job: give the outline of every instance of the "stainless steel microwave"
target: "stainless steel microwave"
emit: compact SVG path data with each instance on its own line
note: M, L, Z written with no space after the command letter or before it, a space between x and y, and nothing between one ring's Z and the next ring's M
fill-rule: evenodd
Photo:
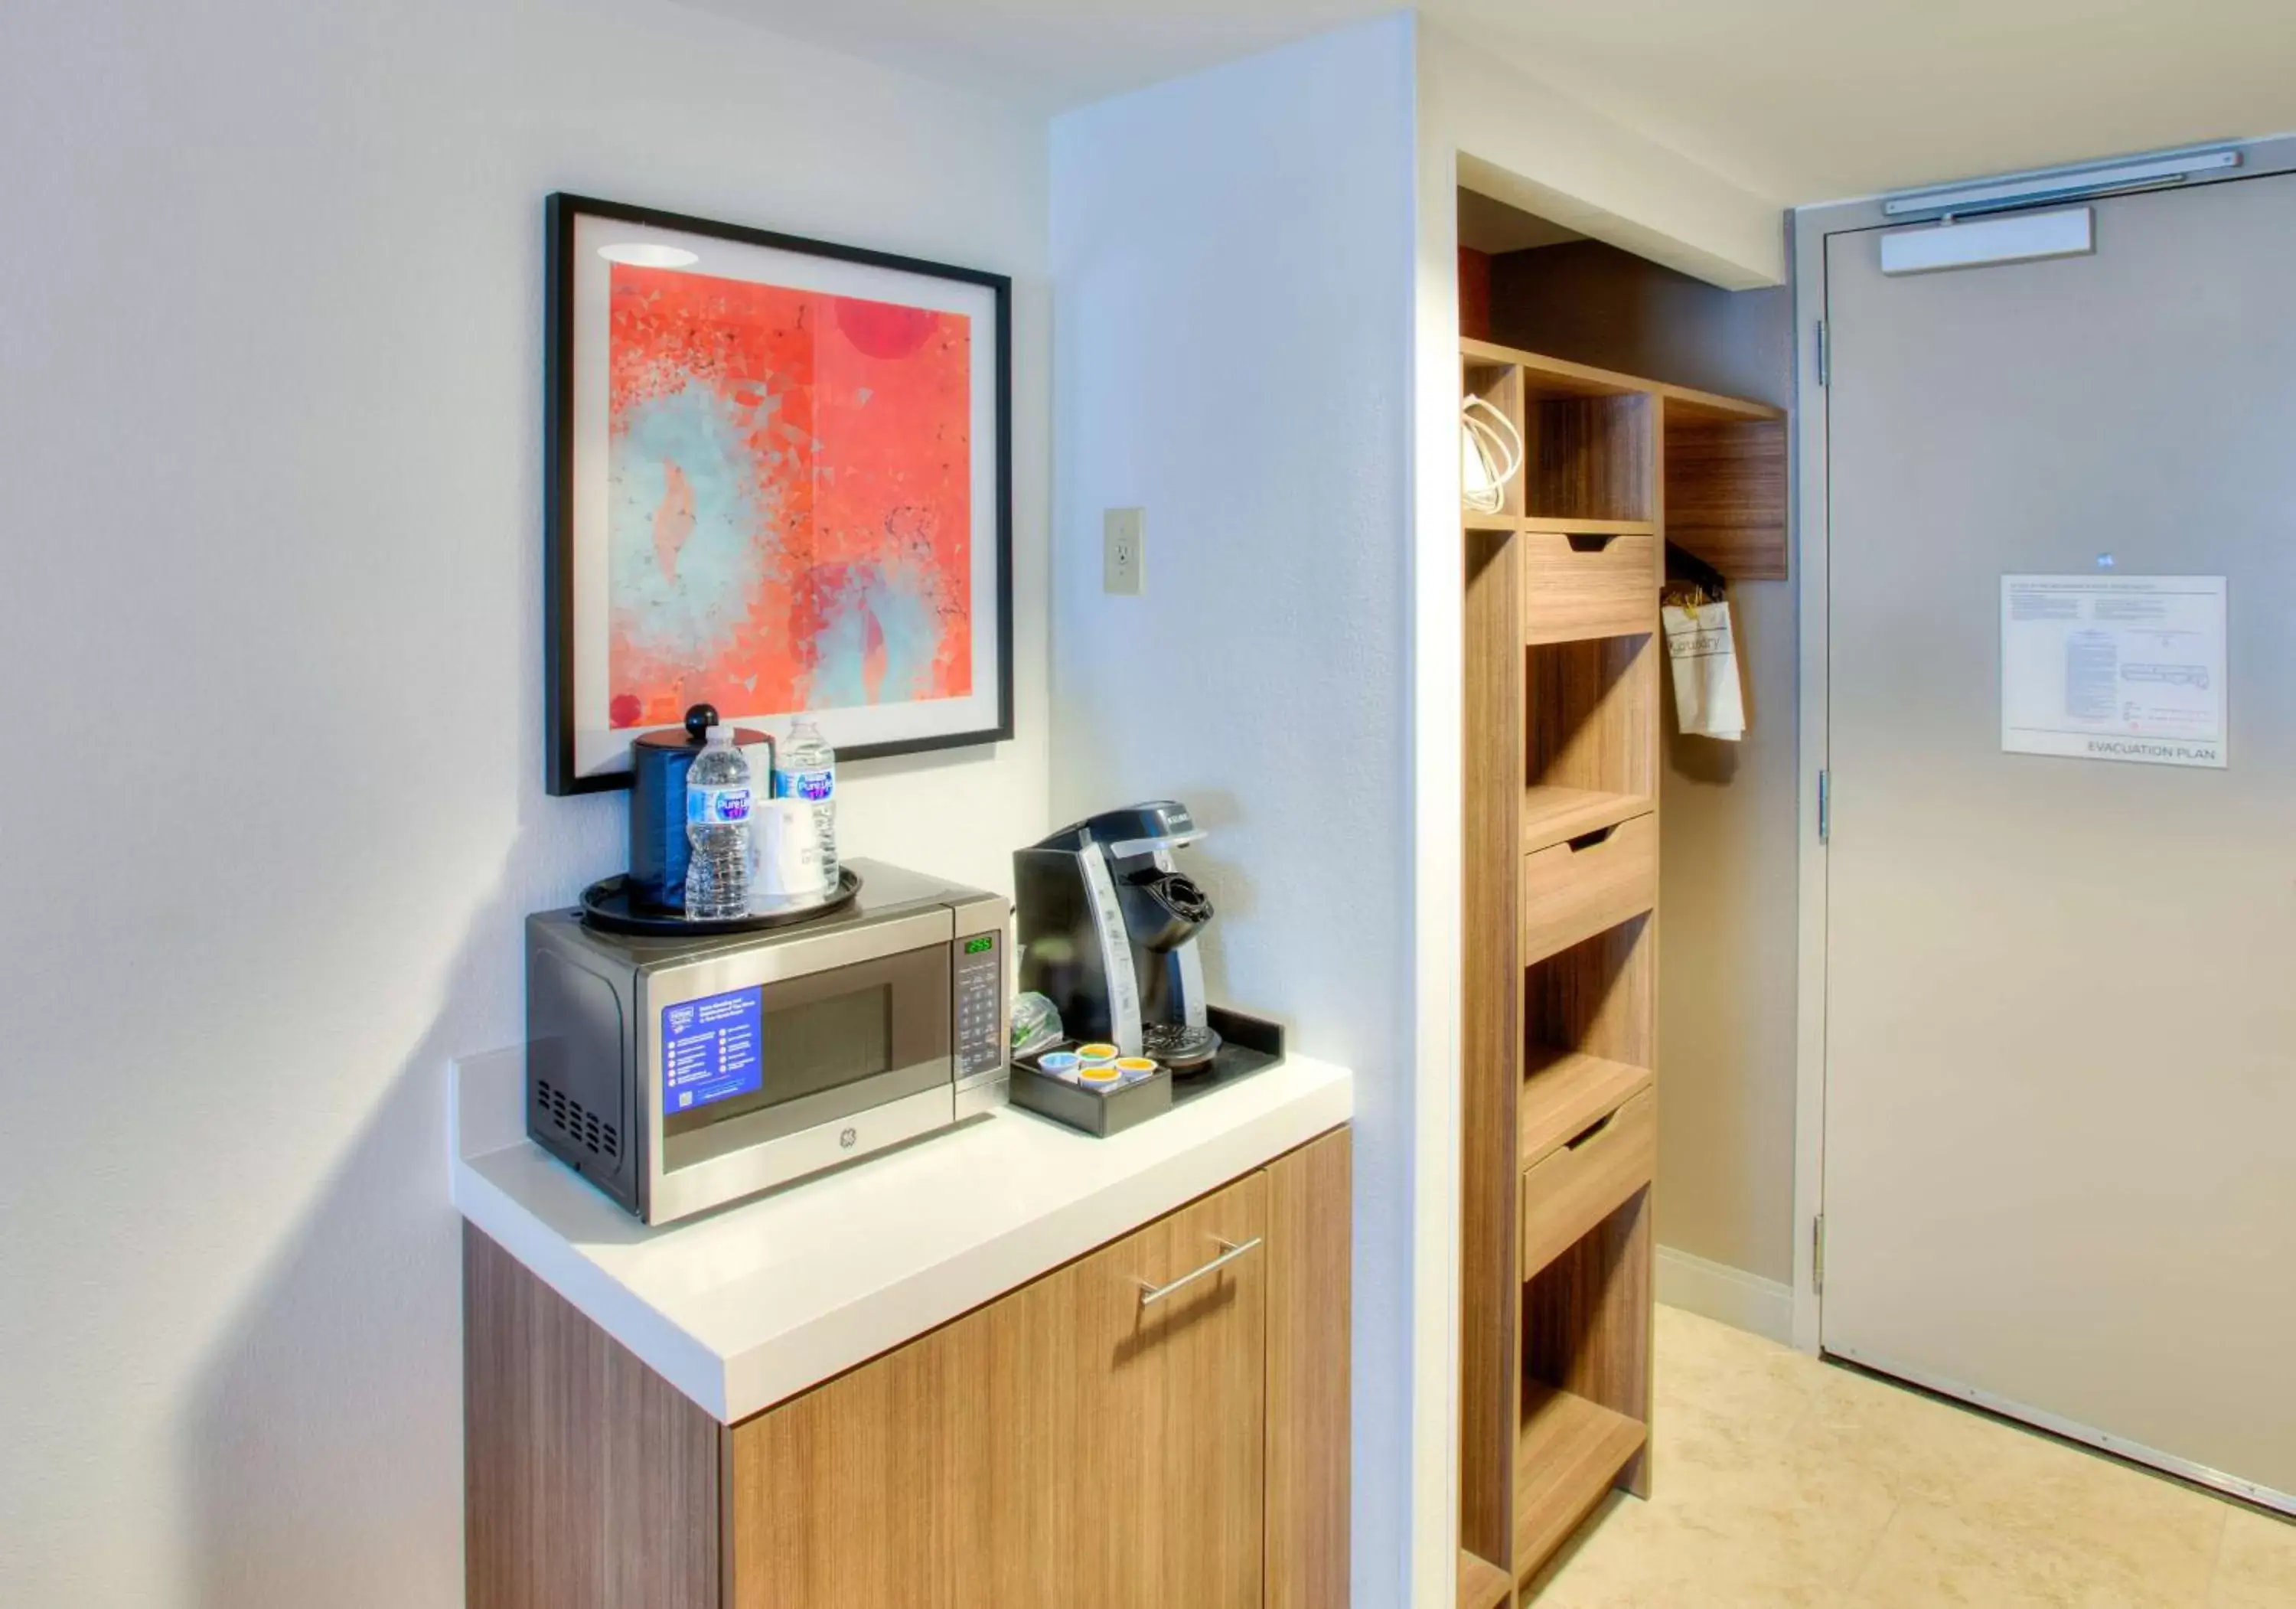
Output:
M865 859L852 863L863 887L853 907L812 923L733 937L660 939L593 932L574 909L537 914L527 921L528 1134L649 1225L673 1221L956 1124L1004 1103L1009 1069L1008 901Z

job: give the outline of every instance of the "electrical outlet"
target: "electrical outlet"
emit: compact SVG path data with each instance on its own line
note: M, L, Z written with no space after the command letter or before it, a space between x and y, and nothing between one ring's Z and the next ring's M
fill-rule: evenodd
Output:
M1138 595L1144 592L1144 508L1127 508L1104 511L1103 591L1108 594Z

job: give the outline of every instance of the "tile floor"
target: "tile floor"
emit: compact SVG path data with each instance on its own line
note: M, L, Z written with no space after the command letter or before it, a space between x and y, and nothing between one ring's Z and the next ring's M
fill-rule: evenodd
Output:
M1658 1309L1655 1490L1646 1504L1615 1494L1525 1600L1538 1609L2296 1609L2296 1526L1677 1310Z

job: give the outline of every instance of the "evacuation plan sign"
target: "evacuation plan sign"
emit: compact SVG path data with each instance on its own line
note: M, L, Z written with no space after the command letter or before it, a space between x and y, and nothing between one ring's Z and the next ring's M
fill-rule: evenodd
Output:
M2226 588L2224 577L2149 577L2101 575L2004 575L2001 594L2002 750L2012 752L2222 769L2227 764Z

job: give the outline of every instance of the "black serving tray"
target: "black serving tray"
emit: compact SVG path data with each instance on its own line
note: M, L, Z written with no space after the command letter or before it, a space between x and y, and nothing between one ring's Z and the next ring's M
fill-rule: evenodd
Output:
M841 867L839 895L823 904L798 910L717 920L687 920L681 912L666 910L637 901L626 874L610 877L586 888L580 900L585 924L599 931L650 937L672 938L741 934L801 924L832 915L849 907L861 891L861 878L849 867Z
M1175 1074L1174 1104L1182 1104L1282 1063L1285 1053L1285 1031L1279 1022L1212 1005L1207 1009L1207 1023L1222 1036L1222 1045L1209 1065L1189 1072Z
M1208 1022L1224 1041L1210 1064L1185 1076L1164 1067L1146 1080L1103 1092L1040 1072L1036 1066L1037 1056L1075 1047L1075 1041L1064 1040L1015 1061L1011 1070L1010 1104L1102 1138L1128 1129L1206 1094L1281 1063L1285 1036L1281 1024L1215 1006L1208 1010Z
M1008 1091L1011 1104L1102 1138L1124 1130L1169 1110L1173 1103L1173 1079L1169 1069L1161 1069L1146 1080L1104 1091L1070 1083L1037 1070L1034 1055L1013 1066ZM1070 1046L1048 1047L1044 1054Z

